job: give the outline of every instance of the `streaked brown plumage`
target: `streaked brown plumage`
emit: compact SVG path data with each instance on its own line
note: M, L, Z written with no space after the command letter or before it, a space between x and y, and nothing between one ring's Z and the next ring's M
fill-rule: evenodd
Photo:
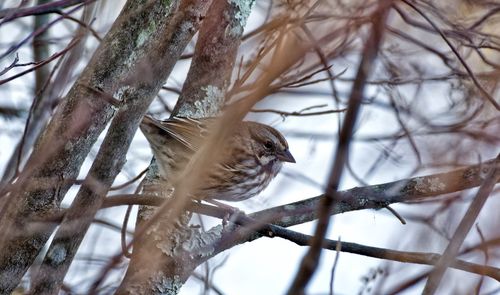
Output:
M253 197L262 191L277 174L282 166L282 162L296 162L289 151L287 141L277 130L269 126L255 122L244 121L238 124L236 131L218 151L224 153L224 160L217 164L204 183L196 198L201 199L211 199L231 201L240 201ZM199 149L208 131L206 127L214 118L197 119L183 118L176 118L160 121L145 115L140 127L145 136L149 142L158 163L161 177L170 181L179 174L194 153Z

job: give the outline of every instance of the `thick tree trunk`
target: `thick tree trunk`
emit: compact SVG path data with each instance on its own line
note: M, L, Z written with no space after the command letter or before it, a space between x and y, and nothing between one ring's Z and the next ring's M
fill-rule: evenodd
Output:
M200 31L196 48L191 66L179 100L174 110L174 115L196 118L216 116L224 104L225 93L230 80L236 55L247 18L254 1L243 1L239 3L229 1L215 1L208 12ZM167 217L163 218L152 227L140 243L134 245L132 258L126 275L117 293L125 294L131 290L149 294L177 294L181 287L198 265L199 260L193 257L209 254L204 252L213 250L215 235L203 233L188 226L190 215L186 213L172 226ZM155 212L154 208L144 206L140 208L136 229L140 227ZM157 175L153 166L146 177L148 183L154 183Z
M167 17L163 18L158 30L154 33L157 37L147 44L149 55L145 55L139 59L136 66L130 69L130 74L122 81L126 90L123 94L119 109L111 124L107 134L87 178L68 211L53 240L37 276L34 281L33 293L57 294L67 271L86 232L116 176L121 170L126 160L125 156L139 124L144 114L155 96L168 77L183 50L197 30L209 5L207 1L194 1L186 0L181 1L177 9L172 9ZM65 253L64 259L59 258L61 251Z
M47 240L56 224L46 223L29 223L33 219L39 219L58 210L60 202L78 174L80 167L95 141L115 112L116 101L110 96L121 99L136 78L130 72L141 67L142 73L135 73L149 78L150 91L154 91L165 81L150 70L150 65L144 63L144 57L154 59L154 55L165 55L165 50L179 45L178 51L182 51L183 46L177 42L188 43L183 37L191 36L194 32L187 35L174 32L171 44L159 47L150 46L154 41L165 37L158 34L168 23L167 17L170 11L176 9L177 2L130 0L96 51L92 59L61 104L47 127L26 166L16 181L3 189L0 229L4 236L0 244L0 293L10 293L18 284L21 278ZM177 57L173 56L168 64L174 65ZM155 95L144 91L141 95ZM196 28L185 28L191 30Z

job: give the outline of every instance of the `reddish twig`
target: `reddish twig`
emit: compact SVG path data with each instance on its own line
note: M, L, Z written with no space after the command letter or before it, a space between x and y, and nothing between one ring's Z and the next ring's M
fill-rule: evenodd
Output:
M61 51L54 54L48 59L36 64L35 66L29 69L17 74L3 80L0 80L0 85L7 83L19 77L29 73L49 63L63 55L79 43L79 39L76 39L69 43L68 46Z
M0 10L0 19L4 18L0 24L8 22L20 17L49 13L56 12L64 8L82 3L88 4L97 0L59 0L57 1L53 1L46 3L26 8L12 8L8 9Z
M0 60L19 49L19 48L30 40L30 39L35 37L43 33L49 28L64 18L65 17L61 16L56 18L52 21L47 23L46 24L41 26L29 34L25 38L15 45L12 46L4 52L5 53L0 54ZM79 10L84 7L84 5L80 5L70 10L67 14L70 14L75 12Z

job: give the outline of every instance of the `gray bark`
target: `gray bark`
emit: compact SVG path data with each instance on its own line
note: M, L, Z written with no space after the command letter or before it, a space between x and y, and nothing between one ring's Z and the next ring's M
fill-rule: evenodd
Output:
M215 1L208 12L200 31L196 48L191 66L173 115L185 116L195 118L217 116L224 104L226 91L229 84L237 51L247 19L254 1ZM172 227L167 216L161 218L138 244L134 244L133 255L125 277L117 292L119 294L138 292L142 294L177 294L184 283L198 265L192 258L204 251L204 245L212 245L215 241L205 234L187 226L191 215L185 212ZM155 211L153 207L143 206L140 209L136 228L140 227ZM153 184L157 179L157 174L154 165L146 177L146 183ZM193 248L185 247L190 244Z
M10 293L17 284L49 237L56 224L46 223L30 223L29 220L48 215L57 210L63 197L78 174L80 167L95 141L115 112L116 101L109 99L111 95L121 100L135 78L130 75L131 69L141 68L144 79L150 78L153 82L156 73L149 72L149 65L144 63L144 58L169 47L152 48L148 46L152 41L161 37L157 35L157 29L165 25L165 18L171 9L177 7L176 2L131 0L125 6L120 15L96 51L90 62L58 108L23 170L16 182L3 189L0 229L4 236L0 244L0 293Z
M114 179L122 168L126 160L125 156L139 124L150 103L166 80L183 50L197 30L208 6L207 1L187 1L180 2L178 9L172 9L167 17L158 18L158 29L153 35L157 38L150 39L145 55L130 70L130 75L124 79L123 83L126 88L122 96L122 102L118 111L114 118L89 174L64 218L49 249L34 283L33 293L57 294L68 269L84 236ZM143 69L146 64L148 69Z

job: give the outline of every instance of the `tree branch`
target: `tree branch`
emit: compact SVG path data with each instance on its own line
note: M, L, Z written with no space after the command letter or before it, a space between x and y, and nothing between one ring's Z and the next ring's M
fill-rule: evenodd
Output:
M0 23L1 24L11 21L17 18L26 16L35 15L39 15L58 11L64 8L82 3L88 4L97 0L60 0L56 1L53 1L31 7L23 8L11 8L0 10L0 19L4 18Z
M495 162L492 163L488 173L480 187L475 198L472 201L469 207L454 234L443 254L436 264L428 279L422 294L431 295L435 293L446 270L452 263L453 260L457 255L462 244L473 225L495 185L500 178L500 170L498 166L500 163L500 153Z
M75 179L86 156L102 131L110 120L115 111L114 107L83 85L87 85L120 98L127 90L127 86L136 78L130 76L130 69L141 66L143 70L140 74L143 79L151 79L149 83L161 83L148 69L150 65L138 63L143 61L142 56L159 54L158 47L152 50L146 46L151 40L163 38L154 34L157 29L163 27L166 21L165 17L171 9L164 1L148 1L146 6L143 1L130 0L94 54L91 60L56 111L23 170L15 182L4 188L1 193L0 230L4 236L0 241L0 293L10 293L19 281L49 237L55 224L45 224L34 233L27 220L47 215L56 210L70 186L65 179ZM44 179L58 180L54 186L44 187ZM12 259L11 253L15 253L19 259Z
M463 66L471 79L483 96L494 106L497 111L500 111L500 105L496 102L495 98L488 93L477 79L474 73L460 54L450 41L448 39L441 29L420 9L412 3L406 0L402 0L402 2L409 6L425 19L432 27L443 39L453 52L459 61Z
M468 166L451 171L406 179L385 183L354 188L338 192L339 200L329 213L333 215L364 209L381 209L391 204L405 202L412 202L457 192L476 187L482 183L482 176L488 167L494 167L496 159L492 159L479 164ZM262 210L251 214L252 218L285 227L292 226L315 220L317 216L316 209L324 195L319 196ZM102 209L116 206L129 205L139 205L158 206L165 202L163 198L152 195L126 195L109 195L102 204ZM193 203L190 208L195 212L222 219L227 212L222 209L215 211L205 210L199 204ZM500 164L496 163L496 169L500 169Z
M452 171L381 184L361 187L339 192L340 199L329 214L335 214L364 209L379 209L384 208L389 204L401 202L411 202L477 187L482 181L482 175L490 169L500 169L500 163L493 159L480 164L466 167ZM232 219L234 223L241 225L241 227L231 228L223 232L218 232L221 236L214 250L208 256L199 258L197 265L225 250L242 243L252 241L263 236L282 236L286 237L291 233L284 231L283 227L287 227L311 221L317 218L316 208L323 195L313 198L260 211L247 216L237 215ZM439 259L439 255L430 253L401 252L363 246L359 248L356 244L342 243L342 251L397 261L432 265ZM164 203L164 199L159 197L139 195L120 195L107 197L103 204L103 208L124 205L140 204L154 206L158 206ZM499 279L498 269L486 267L462 261L454 261L452 267L479 274L486 274L495 279ZM222 219L227 217L228 212L221 208L203 204L194 203L189 207L190 211ZM304 241L309 241L309 237L302 236L298 233L294 233L300 245L309 245ZM330 249L335 249L336 245L332 244ZM217 227L210 231L218 231Z
M373 26L369 37L364 48L363 53L356 77L352 87L347 109L339 137L332 167L326 190L325 195L318 207L318 220L315 231L314 238L311 242L310 247L300 263L299 269L292 283L287 292L289 295L305 293L305 289L316 269L318 265L321 253L321 247L329 225L330 216L332 208L339 200L338 188L345 165L354 128L363 98L364 88L371 71L379 49L381 45L387 15L392 1L382 1L374 14L372 14L373 22Z
M200 29L192 62L180 96L172 114L194 118L217 116L225 102L225 91L230 82L232 70L246 20L250 12L252 1L243 1L239 2L225 1L200 1L198 2L212 3ZM156 285L161 281L169 282L167 289L171 289L174 294L191 272L197 265L188 263L183 254L185 250L181 249L183 244L197 237L190 235L191 230L187 224L188 220L182 210L173 210L177 206L181 207L185 200L181 199L165 210L163 206L158 209L144 206L139 209L138 219L136 229L145 229L149 223L148 233L141 236L142 230L137 230L134 239L134 251L125 277L117 291L118 294L127 292L132 288L140 287L149 290L157 290ZM146 185L154 183L158 177L154 163L146 177ZM154 213L156 221L149 220ZM175 251L165 251L165 249L175 249ZM180 226L171 226L174 222Z
M106 136L87 177L66 214L55 235L37 275L34 279L32 293L57 294L76 252L105 196L111 185L125 163L127 151L144 114L159 90L166 80L184 49L200 25L208 7L207 3L202 1L183 1L177 9L169 9L160 30L154 32L146 45L151 54L141 57L130 70L129 76L124 78L122 82L128 88L122 96L122 102L120 108L112 121ZM61 252L65 253L64 259L59 258ZM145 65L149 75L143 74ZM147 10L151 8L146 5L143 9ZM91 184L97 181L99 186Z

